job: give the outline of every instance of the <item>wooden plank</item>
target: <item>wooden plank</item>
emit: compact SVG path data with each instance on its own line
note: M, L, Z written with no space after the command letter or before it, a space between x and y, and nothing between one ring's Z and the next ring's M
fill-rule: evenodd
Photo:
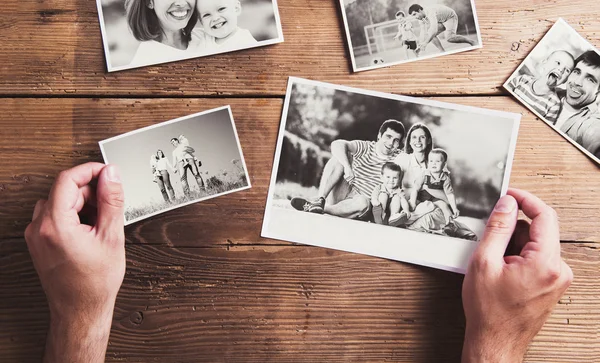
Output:
M253 188L249 190L186 207L128 227L130 243L155 243L180 246L203 246L214 244L265 243L259 236L265 205L281 111L282 101L277 99L24 99L4 99L0 106L0 128L7 141L0 144L0 230L4 237L20 237L29 221L35 201L46 196L56 174L61 170L86 161L102 161L97 142L106 138L165 120L231 103ZM600 230L596 222L600 219L599 169L586 157L512 99L507 97L452 97L438 100L524 113L519 136L511 181L512 186L531 190L557 209L562 223L562 238L571 241L600 241Z
M585 0L564 0L548 2L516 2L508 0L480 0L476 2L484 48L479 50L352 75L347 47L337 0L279 1L285 43L258 49L140 69L108 74L105 70L104 58L95 0L51 0L47 1L8 2L0 15L0 37L3 47L0 57L0 94L7 95L154 95L187 96L222 95L283 95L287 77L293 75L384 91L418 95L479 94L498 94L502 84L560 15L595 44L600 46L600 8Z
M378 361L401 362L458 362L461 351L464 323L461 302L462 277L456 274L360 255L313 247L289 246L191 248L127 245L127 276L118 296L107 359L111 362L264 362L268 361L321 362ZM600 359L597 350L589 349L599 344L600 298L597 288L600 258L597 244L575 243L562 245L563 255L575 273L574 282L529 350L526 362L591 362ZM42 352L48 315L43 293L22 239L19 243L0 243L0 322L0 362L38 362Z

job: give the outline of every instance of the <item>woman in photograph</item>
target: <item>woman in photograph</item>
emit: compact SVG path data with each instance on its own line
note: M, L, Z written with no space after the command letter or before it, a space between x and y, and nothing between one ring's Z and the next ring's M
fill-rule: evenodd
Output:
M170 180L170 176L169 172L178 173L172 166L162 150L159 149L153 157L155 158L155 161L153 169L153 173L162 195L165 202L170 202L171 198L174 201L176 197Z
M410 195L412 191L415 187L415 183L420 179L424 171L427 170L427 163L429 155L433 147L433 138L430 130L425 124L417 123L412 125L407 135L405 149L406 153L401 153L395 161L400 166L404 173L402 183L402 187L406 194ZM412 216L417 218L416 220L412 219L412 223L405 227L412 230L426 231L430 232L443 230L445 234L455 237L467 239L475 239L478 237L465 226L455 221L447 224L442 210L430 202L417 204Z
M141 42L129 66L139 66L172 61L200 54L207 53L209 45L202 32L193 30L199 19L196 7L196 0L125 0L125 7L128 24L135 38Z

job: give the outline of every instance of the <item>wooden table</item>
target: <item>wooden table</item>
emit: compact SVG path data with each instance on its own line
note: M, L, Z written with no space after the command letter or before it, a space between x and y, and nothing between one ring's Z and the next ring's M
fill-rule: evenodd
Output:
M111 362L459 362L465 324L461 303L461 275L361 255L259 238L287 77L291 75L381 91L434 98L438 100L522 113L523 117L510 185L534 192L557 210L562 224L563 255L573 269L575 280L528 351L527 362L600 362L599 336L600 304L600 169L503 91L500 86L560 15L592 42L600 46L600 7L596 0L525 1L477 0L484 49L352 75L337 0L280 0L280 11L286 43L264 48L110 74L106 73L95 2L91 0L5 1L0 16L0 362L37 362L42 355L49 316L45 298L22 237L36 200L45 197L58 171L88 161L101 161L98 140L166 120L230 103L254 188L176 210L126 228L127 250L127 275L117 300L107 358Z

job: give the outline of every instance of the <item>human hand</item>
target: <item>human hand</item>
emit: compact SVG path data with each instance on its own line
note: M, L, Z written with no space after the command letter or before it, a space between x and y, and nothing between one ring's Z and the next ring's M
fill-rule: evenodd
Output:
M555 211L530 193L515 189L510 189L507 196L501 197L490 217L483 237L472 257L464 280L462 293L466 322L466 329L462 362L521 362L530 342L543 326L555 305L573 280L573 272L560 256L559 224ZM517 221L519 207L533 222ZM504 256L512 236L515 255Z
M460 211L457 209L456 208L453 212L452 218L458 218L460 214Z
M351 182L355 177L354 173L351 167L345 167L344 170L344 177L346 181Z
M87 163L62 172L58 176L47 200L39 200L34 209L32 221L25 231L25 238L35 267L48 300L51 320L50 332L47 340L46 361L103 361L104 353L108 339L116 296L124 278L125 262L123 215L124 197L122 186L115 166L108 166L98 163ZM99 346L102 359L91 359L99 355L82 355L81 350L94 350L86 343L86 339ZM68 355L69 346L79 355ZM89 183L98 178L96 189Z

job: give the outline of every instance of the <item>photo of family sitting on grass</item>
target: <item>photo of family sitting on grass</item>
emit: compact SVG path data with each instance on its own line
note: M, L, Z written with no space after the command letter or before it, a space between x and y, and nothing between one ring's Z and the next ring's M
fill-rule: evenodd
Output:
M559 19L506 82L503 86L535 114L565 138L598 163L600 162L600 52L563 20Z
M276 179L271 187L266 223L283 209L297 211L295 223L305 223L301 215L322 215L381 225L385 228L398 228L473 241L478 241L495 203L506 189L520 117L516 115L405 97L380 94L298 79L293 79L280 140L274 173Z
M141 129L99 143L106 163L115 164L120 168L125 192L125 218L127 224L195 202L207 199L249 187L249 180L229 107L190 116Z

